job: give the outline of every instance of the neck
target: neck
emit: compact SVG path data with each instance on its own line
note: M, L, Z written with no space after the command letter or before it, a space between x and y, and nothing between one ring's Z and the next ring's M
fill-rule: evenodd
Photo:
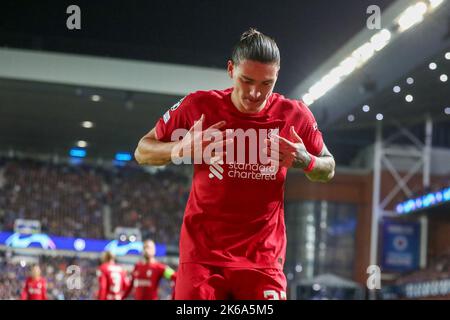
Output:
M154 263L155 262L155 258L153 257L147 257L149 258L145 258L146 263Z
M234 89L231 95L231 100L233 104L238 110L239 111L243 113L257 113L264 109L267 100L264 101L257 109L253 110L248 110L246 109L240 104L239 99L235 90Z

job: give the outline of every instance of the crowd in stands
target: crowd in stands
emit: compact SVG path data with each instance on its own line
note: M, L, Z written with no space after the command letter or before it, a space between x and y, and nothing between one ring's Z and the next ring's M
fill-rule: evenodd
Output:
M104 213L111 212L111 233L116 226L134 227L140 228L144 238L151 238L158 242L177 245L185 205L189 193L190 183L189 175L180 169L174 167L152 173L148 173L141 168L131 164L122 167L86 165L87 164L75 165L32 160L2 159L0 163L0 230L13 231L15 220L19 218L28 219L38 219L41 223L43 232L55 235L92 238L107 238L104 226Z

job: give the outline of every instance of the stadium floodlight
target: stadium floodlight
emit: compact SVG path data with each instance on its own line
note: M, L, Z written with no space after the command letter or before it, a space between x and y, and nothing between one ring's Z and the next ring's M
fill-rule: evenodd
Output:
M100 95L92 95L91 97L91 101L96 102L102 101L100 100L102 99Z
M356 59L352 57L348 57L341 62L339 66L342 68L342 76L346 76L350 74L356 69L358 64Z
M330 90L340 82L340 78L339 78L334 75L328 74L321 79L322 86L324 91L327 92Z
M93 122L89 121L83 121L81 124L82 127L87 128L93 128L94 124Z
M430 4L430 8L433 10L439 6L445 1L443 0L429 0Z
M414 79L412 77L408 77L406 80L407 84L411 85L414 84Z
M313 104L314 100L311 95L311 94L308 93L302 96L302 98L303 102L307 105Z
M446 115L450 115L450 107L446 107L444 110L444 112Z
M400 93L401 91L401 87L399 86L394 86L393 89L394 93Z
M358 68L365 64L375 53L381 50L388 44L392 37L391 31L385 28L372 36L369 41L363 44L352 52L352 54L341 62L338 66L334 68L325 76L319 81L309 88L308 92L302 96L303 101L309 106ZM410 6L401 14L397 17L396 22L398 25L398 30L402 32L423 21L424 17L428 10L428 4L422 1ZM444 0L430 0L430 8L435 8L441 4ZM394 92L399 93L398 92L394 88Z
M400 15L398 19L399 31L402 32L407 30L413 26L423 21L425 13L427 12L427 5L423 2L419 2L409 7Z
M312 287L314 291L320 291L321 289L321 288L320 284L316 284L318 283L314 284L313 285Z
M375 48L373 44L371 42L367 42L358 48L352 53L352 57L354 57L358 62L358 66L362 65L363 64L367 61L373 56L375 52Z
M448 78L449 77L445 74L442 74L440 77L440 81L445 82L447 82Z
M349 122L353 122L355 120L355 116L352 114L350 114L350 116L349 114L347 118Z
M437 68L437 64L433 62L429 64L429 69L432 70L436 70Z
M412 102L414 98L413 97L412 95L408 94L407 96L406 94L405 100L408 102Z
M87 142L83 140L78 140L80 141L77 141L76 145L78 146L76 147L83 148L87 147L88 143Z
M446 60L450 60L450 52L446 52L445 57Z
M368 105L364 105L362 108L363 112L367 112L366 113L370 111L370 106Z
M376 115L376 119L379 121L383 120L384 117L383 114L379 113Z
M385 47L387 45L391 38L391 33L389 30L385 29L383 29L372 37L370 42L375 50L375 51L379 51Z
M78 158L82 158L86 157L87 153L86 150L85 150L78 148L72 148L69 153L71 157Z
M309 92L314 100L316 100L325 94L325 87L321 80L320 81L316 83L310 88Z

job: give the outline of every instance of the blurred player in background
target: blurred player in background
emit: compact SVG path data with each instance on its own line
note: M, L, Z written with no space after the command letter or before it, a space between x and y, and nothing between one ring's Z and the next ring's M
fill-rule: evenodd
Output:
M47 300L47 288L46 279L41 276L41 270L39 265L33 265L31 269L30 276L26 280L25 285L22 291L21 298L23 300Z
M129 286L129 281L125 270L119 265L115 263L115 259L114 255L110 252L107 251L102 254L102 263L97 270L98 279L99 287L97 295L97 300L122 300L123 297Z
M135 300L158 300L158 289L160 281L163 277L168 280L172 281L176 281L176 274L174 270L168 266L157 261L155 257L156 251L155 243L151 240L145 240L143 248L143 261L137 262L133 270L131 284L128 289L123 298L124 299L129 295L134 287L134 296Z

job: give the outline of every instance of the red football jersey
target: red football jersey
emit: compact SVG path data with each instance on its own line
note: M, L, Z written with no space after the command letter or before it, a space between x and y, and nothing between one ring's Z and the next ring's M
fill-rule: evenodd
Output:
M45 278L41 277L37 279L31 278L33 277L28 277L26 280L25 285L22 291L21 298L23 300L47 300L47 287Z
M98 289L97 298L99 300L121 300L129 285L129 282L127 277L126 272L122 267L112 262L107 262L109 263L104 263L99 267L97 271L99 287Z
M129 294L133 287L134 289L134 298L137 300L158 300L158 289L159 283L161 279L164 275L166 269L170 270L172 269L162 263L158 262L150 263L142 262L138 262L135 266L132 274L132 278L130 287L125 297ZM172 274L170 278L174 278Z
M284 264L286 244L286 236L284 218L284 186L287 168L283 167L273 172L258 159L256 164L250 164L248 152L245 148L245 162L227 163L220 165L195 164L192 186L185 212L180 238L180 263L192 262L231 267L273 268L282 269ZM205 115L203 130L222 120L226 121L225 129L264 131L269 135L274 132L290 140L290 127L293 125L309 153L318 156L323 146L322 136L313 115L307 106L300 101L287 99L281 95L274 93L269 97L265 106L260 112L252 114L240 112L232 103L231 98L232 88L227 90L199 91L188 95L166 112L156 125L156 136L161 141L171 141L174 130L178 128L190 129L201 116ZM258 149L264 148L263 141L258 141Z

